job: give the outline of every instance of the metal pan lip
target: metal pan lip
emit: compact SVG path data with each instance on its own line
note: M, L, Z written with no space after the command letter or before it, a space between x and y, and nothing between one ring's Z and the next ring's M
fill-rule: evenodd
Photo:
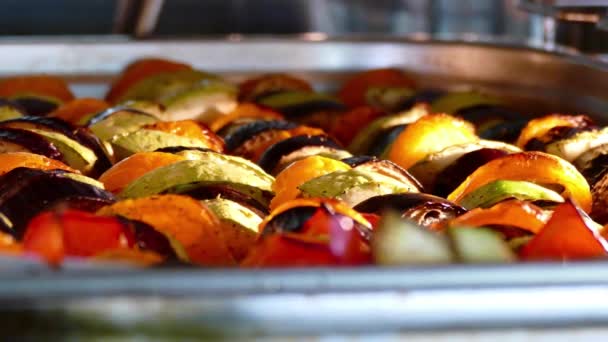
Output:
M539 41L497 36L484 35L471 33L457 34L431 34L419 32L399 36L380 34L361 34L333 35L320 32L309 32L298 34L272 35L243 34L180 36L154 36L143 39L135 39L126 35L67 35L50 37L46 36L8 36L0 37L0 47L4 45L62 44L70 45L79 44L101 45L108 44L153 44L176 43L237 44L283 43L318 44L397 44L443 46L462 46L492 48L544 53L570 59L574 62L586 64L608 70L608 62L597 56L584 54L573 48L551 43L544 43Z

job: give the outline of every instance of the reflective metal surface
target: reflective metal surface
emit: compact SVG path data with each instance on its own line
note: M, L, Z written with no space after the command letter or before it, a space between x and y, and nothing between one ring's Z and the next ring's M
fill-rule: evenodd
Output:
M97 334L165 334L169 339L182 336L255 336L301 334L305 336L327 333L402 333L414 331L489 328L519 326L608 324L608 263L538 264L401 268L303 269L252 271L241 270L147 269L88 267L74 260L66 270L54 271L32 261L18 261L29 265L20 269L16 260L0 259L0 317L12 334L20 335L24 327L38 336L63 336L79 332ZM600 62L568 51L542 51L505 44L476 42L448 42L391 39L326 40L321 36L308 36L309 40L254 39L232 36L230 40L129 42L121 38L103 40L87 38L80 41L0 41L0 74L43 72L64 75L80 95L101 95L113 75L135 58L157 56L182 60L204 69L221 72L233 80L268 71L287 71L311 80L321 89L335 88L351 71L376 67L397 66L412 72L422 85L455 89L470 85L511 97L520 108L529 112L553 110L589 112L604 120L608 109L608 67Z

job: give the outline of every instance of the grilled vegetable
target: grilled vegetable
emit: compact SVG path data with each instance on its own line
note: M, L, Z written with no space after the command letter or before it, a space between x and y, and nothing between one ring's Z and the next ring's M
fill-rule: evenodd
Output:
M521 150L515 146L495 141L485 140L484 139L471 143L460 144L449 146L442 150L428 155L409 169L413 176L422 183L427 191L434 193L437 181L441 180L441 175L454 176L453 171L458 170L458 174L465 176L463 178L452 181L457 185L476 168L486 162L491 160L491 156L501 156L510 153L520 152ZM464 158L467 154L484 149L486 150L480 154L474 155ZM475 165L469 165L472 161ZM462 170L463 167L469 170ZM503 151L506 153L499 153Z
M269 267L302 266L355 265L368 264L370 260L368 241L370 232L369 223L363 217L346 206L338 202L315 199L289 201L278 208L260 225L263 235L241 264L244 267Z
M356 134L349 145L348 150L355 154L366 154L379 155L390 146L398 134L409 124L416 121L422 117L428 114L428 107L424 105L416 106L409 110L390 116L381 117L373 121ZM400 130L395 136L391 136L390 132L396 129ZM384 139L388 137L390 139ZM372 148L374 152L372 154Z
M461 119L444 114L435 114L425 116L414 123L407 126L403 132L398 136L390 149L389 155L389 159L396 163L405 169L408 169L431 153L439 152L447 147L454 145L474 142L479 140L475 133L474 127L469 123Z
M272 95L266 96L257 101L262 105L267 106L275 110L284 115L287 119L298 123L321 128L328 131L333 127L335 122L346 108L339 100L328 95L318 93L304 92L283 92Z
M141 177L130 183L120 195L123 198L129 198L142 197L162 193L180 193L189 191L201 185L214 184L224 184L249 195L262 203L268 203L268 193L271 193L271 188L274 178L255 165L241 158L229 156L211 152L203 152L199 160L184 160L161 167L146 173Z
M561 195L549 189L530 182L518 181L499 180L487 184L480 187L463 198L461 202L462 206L468 209L472 209L478 207L486 208L504 200L513 198L521 200L549 202L550 203L559 203L564 201Z
M453 227L448 230L446 235L442 235L432 232L401 218L397 214L389 212L381 221L372 241L372 249L375 262L381 265L408 265L431 264L442 264L458 262L467 263L507 263L515 261L516 257L504 240L497 234L489 229L481 228Z
M292 162L305 157L317 154L322 155L333 155L340 159L351 156L348 152L341 150L340 145L336 142L326 136L312 135L298 135L276 143L265 150L258 160L258 165L267 172L275 175Z
M604 257L608 254L608 244L604 238L600 236L595 227L591 227L587 224L583 213L579 212L571 201L567 202L557 207L549 221L528 244L524 246L521 252L522 257L527 260L543 260L552 259L556 260L573 259L588 259Z
M417 191L417 189L409 184L403 183L394 179L375 172L352 169L344 171L337 171L309 180L298 187L304 197L313 197L336 198L352 206L354 206L371 197L387 194Z
M301 92L312 92L313 90L311 86L308 82L286 74L270 74L247 80L239 85L239 100L244 101L256 101L261 99L264 97L279 93L296 91Z
M111 103L117 102L132 86L145 79L158 74L170 73L188 70L193 70L190 66L185 64L173 61L155 58L147 58L138 60L128 65L123 71L120 76L112 85L106 97L106 100Z
M350 107L355 107L367 104L368 97L367 96L369 89L373 87L378 88L402 88L409 89L414 88L415 83L410 77L400 70L389 68L384 69L378 69L365 71L357 74L345 82L339 91L338 95L343 102Z
M150 114L134 109L122 107L113 107L99 113L88 120L86 124L97 137L103 141L108 141L115 137L127 134L138 130L145 125L152 124L158 121L156 117Z
M120 201L112 205L99 209L98 214L104 216L112 216L119 215L134 220L141 221L153 227L181 244L192 262L199 265L212 266L221 266L234 265L235 261L227 246L219 219L208 207L195 200L185 196L173 195L161 195Z
M203 202L220 220L222 224L223 234L227 246L235 260L239 261L243 259L256 241L258 237L258 227L262 220L260 216L246 207L238 203L231 200L219 197L217 198L204 200Z
M136 179L153 170L186 159L181 156L167 153L155 152L141 152L136 153L114 165L100 176L99 179L104 185L107 190L115 194L119 193L127 186Z
M11 232L15 237L21 238L30 219L42 211L69 199L74 197L99 199L111 202L115 199L111 194L100 188L100 183L92 179L58 170L52 171L45 171L20 167L14 169L0 177L0 211L5 219L10 222Z
M550 213L531 203L517 200L508 200L494 205L489 208L476 208L468 212L449 221L447 225L481 227L485 227L516 228L531 233L538 233L544 226L550 217Z
M59 264L67 256L90 257L108 250L128 248L134 244L134 237L117 218L101 217L89 213L71 210L61 212L45 212L33 218L27 226L23 241L24 247L27 252L38 254L51 264Z
M479 187L498 179L509 180L522 180L546 185L556 184L563 188L561 195L565 198L570 198L578 204L585 211L590 212L592 202L589 186L583 176L569 163L555 156L539 152L522 152L508 155L491 161L476 170L457 188L447 198L459 204L465 196Z
M27 130L4 128L0 128L0 153L15 152L28 152L38 154L55 160L63 161L63 156L56 146L50 141L38 134Z
M584 129L595 126L593 122L589 117L582 115L575 116L571 115L553 114L530 120L528 123L522 130L517 140L516 145L522 148L528 149L529 144L541 144L541 146L555 140L555 135L563 137L564 128L568 129L573 128Z
M345 171L351 168L348 165L340 161L320 156L310 156L297 161L292 164L280 172L277 176L272 186L275 195L270 204L270 209L275 209L279 205L293 199L297 198L301 193L298 187L309 180L337 171Z
M401 216L419 225L427 227L434 227L443 222L459 216L465 213L466 209L442 198L426 194L416 193L398 193L371 197L355 206L354 209L360 212L365 213L381 214L390 209L401 214Z

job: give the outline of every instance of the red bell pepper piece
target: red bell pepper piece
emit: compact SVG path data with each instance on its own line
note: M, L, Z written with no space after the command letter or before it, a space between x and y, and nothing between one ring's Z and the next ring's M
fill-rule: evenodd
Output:
M582 215L572 202L568 200L556 208L552 216L547 223L530 242L523 247L520 256L525 260L542 260L587 259L598 258L608 256L608 244L599 232L588 226Z

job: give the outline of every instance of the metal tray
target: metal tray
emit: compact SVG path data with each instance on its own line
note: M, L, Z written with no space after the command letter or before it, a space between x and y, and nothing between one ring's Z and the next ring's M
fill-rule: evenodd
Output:
M600 262L504 265L389 268L302 269L250 271L230 269L136 269L108 266L94 267L75 261L62 270L51 270L33 261L0 258L0 314L6 333L21 336L124 336L152 334L169 338L201 336L222 337L282 336L296 334L309 336L327 333L361 334L388 333L403 334L421 331L486 329L575 325L600 325L608 322L608 263ZM444 42L440 41L393 39L328 40L315 34L300 39L244 38L235 36L220 40L130 41L121 37L104 39L91 37L77 40L0 40L0 74L47 73L62 75L70 81L79 96L97 96L103 94L109 80L130 61L145 56L157 56L183 60L200 68L222 73L234 80L263 72L286 71L310 80L323 89L331 89L354 70L391 66L401 67L413 73L422 85L446 88L475 87L510 97L523 112L539 113L551 110L589 113L604 122L608 111L608 66L597 60L564 50L551 50L477 41Z

